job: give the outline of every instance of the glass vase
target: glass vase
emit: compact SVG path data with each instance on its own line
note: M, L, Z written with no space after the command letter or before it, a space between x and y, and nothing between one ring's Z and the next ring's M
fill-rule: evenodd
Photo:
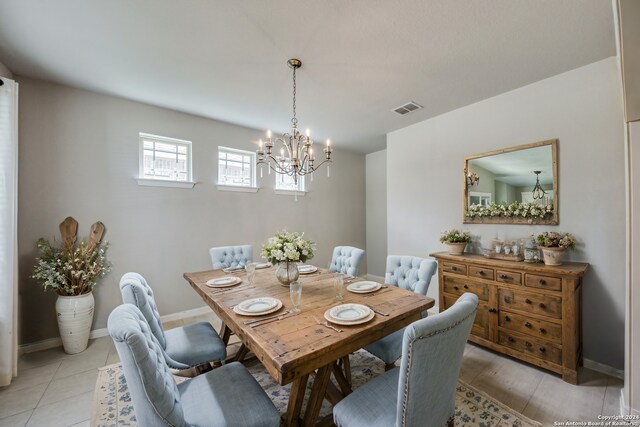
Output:
M280 283L284 286L289 286L291 282L297 281L299 277L299 271L297 267L297 263L293 262L282 262L277 265L276 270L276 277Z

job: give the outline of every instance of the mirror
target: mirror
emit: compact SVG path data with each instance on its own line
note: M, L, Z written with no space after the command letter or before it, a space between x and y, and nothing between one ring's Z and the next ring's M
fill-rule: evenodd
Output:
M557 163L557 140L549 140L472 156L465 158L464 177L464 223L546 224L558 225L558 186Z

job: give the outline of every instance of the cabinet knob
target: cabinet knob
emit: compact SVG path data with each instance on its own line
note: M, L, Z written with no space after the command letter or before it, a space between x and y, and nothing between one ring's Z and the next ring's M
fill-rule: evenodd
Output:
M510 342L514 342L515 340L511 337L509 335L508 340Z
M454 288L454 290L458 291L459 289L459 287L457 286L452 287Z
M489 311L491 313L497 313L497 309L493 308L489 308L488 312Z
M499 277L502 279L508 279L509 277L509 276L505 274L501 274Z
M543 353L546 352L546 348L545 347L541 347L540 346L539 351Z
M525 303L530 304L533 302L531 300L527 298L526 300L525 298Z
M546 281L542 279L540 279L538 283L541 285L545 285L546 283Z
M466 283L463 287L465 288L463 289L469 289L469 287Z
M452 265L452 269L451 267L452 271L457 271L457 267L453 266Z
M546 307L547 306L543 303L540 303L539 306L540 308L545 309Z
M477 273L481 276L485 276L487 274L482 270L481 270Z
M504 297L504 301L505 303L509 303L511 302L511 298L507 296Z
M525 342L525 346L528 347L532 347L532 344L529 342Z
M524 325L525 327L530 328L532 327L532 324L530 322L526 322Z
M509 322L511 320L509 316L505 315L504 318L505 321Z
M545 332L547 332L545 328L541 328L539 329L540 333L545 334L547 333Z

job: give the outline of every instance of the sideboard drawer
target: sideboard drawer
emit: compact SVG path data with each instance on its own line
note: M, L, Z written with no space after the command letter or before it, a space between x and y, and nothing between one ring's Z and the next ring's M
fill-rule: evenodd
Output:
M506 288L499 288L499 300L498 302L500 310L506 309L508 311L511 309L519 311L528 312L560 319L562 316L562 298L557 296L531 293L518 290L517 292Z
M561 290L562 286L561 279L557 277L544 276L529 274L527 274L525 284L525 286L530 287L543 289L554 290Z
M488 301L489 292L488 285L480 283L468 282L470 281L460 278L448 277L444 277L444 287L443 285L444 292L459 296L460 296L466 292L470 292L476 294L480 300Z
M494 280L494 270L490 268L476 266L470 265L468 271L468 276L473 277L490 280Z
M499 336L499 344L512 348L519 351L548 361L557 364L561 364L562 360L562 352L561 348L549 342L531 337L524 337L516 334L512 334L506 331L500 331Z
M509 284L522 285L522 275L523 274L509 271L497 270L496 273L497 274L496 281Z
M488 306L486 302L482 301L479 301L473 326L471 332L473 335L481 337L487 339L489 335ZM444 295L444 301L445 309L447 309L454 305L458 298Z
M502 311L499 318L499 326L504 328L536 337L552 341L560 344L562 340L562 325L535 319L514 313Z
M442 265L443 271L456 274L465 275L467 274L467 266L463 264L454 263L448 262L443 262Z

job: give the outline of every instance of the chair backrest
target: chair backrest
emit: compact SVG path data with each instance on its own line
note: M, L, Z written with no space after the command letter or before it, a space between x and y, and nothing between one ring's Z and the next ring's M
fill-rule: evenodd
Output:
M329 270L333 272L338 272L344 274L348 274L353 276L357 276L359 271L359 267L364 255L364 250L349 246L336 246L334 249L331 261L329 265Z
M432 277L435 273L437 269L437 264L435 261L417 257L409 256L401 256L389 255L387 258L385 278L385 283L397 286L424 295L426 295Z
M153 291L144 278L139 274L134 272L124 273L119 284L122 297L124 303L136 306L144 316L151 331L158 341L163 349L166 349L166 340L159 312L155 303Z
M253 262L253 254L252 245L242 245L240 246L234 246L214 247L210 248L209 252L212 262L213 269L219 269L244 266L249 263Z
M440 314L416 321L405 329L399 379L396 426L444 426L455 415L455 398L457 383L465 345L474 320L478 302L477 296L470 293L464 293L453 306Z
M181 427L186 426L178 389L169 369L165 363L163 351L154 335L150 330L145 318L138 308L130 304L124 304L113 310L108 319L108 329L117 350L135 411L138 424L151 426L166 425Z

